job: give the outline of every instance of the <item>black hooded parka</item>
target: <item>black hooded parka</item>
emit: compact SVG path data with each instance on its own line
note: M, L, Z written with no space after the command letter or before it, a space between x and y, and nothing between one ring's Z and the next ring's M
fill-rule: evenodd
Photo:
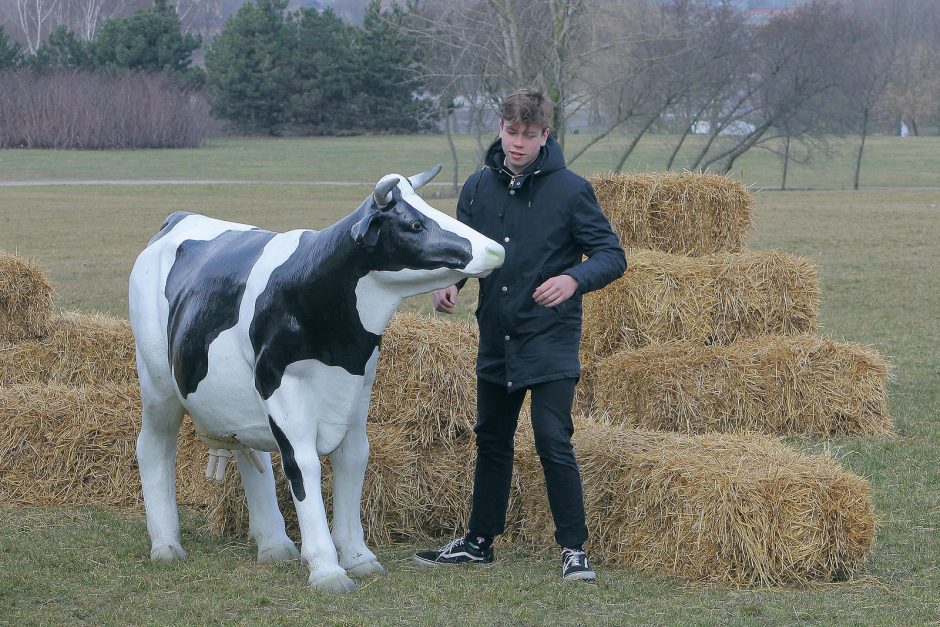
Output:
M505 264L480 281L479 303L476 312L480 330L477 375L483 380L506 386L509 392L543 382L580 376L579 350L583 294L599 289L623 275L626 268L626 256L600 207L589 182L567 169L561 147L551 135L532 164L522 174L514 175L504 164L505 157L499 138L489 147L484 168L469 177L462 189L457 208L457 219L503 245L506 251ZM532 294L546 279L563 274L571 275L578 283L576 294L556 307L537 305Z

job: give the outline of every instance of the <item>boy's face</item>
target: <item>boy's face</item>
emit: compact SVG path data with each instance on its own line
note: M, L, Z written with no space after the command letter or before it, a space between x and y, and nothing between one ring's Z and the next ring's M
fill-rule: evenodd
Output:
M550 129L542 129L535 125L529 125L518 122L508 122L501 119L499 123L500 131L499 135L503 151L506 156L506 164L509 170L515 174L519 174L536 159L539 154L540 148L546 144Z

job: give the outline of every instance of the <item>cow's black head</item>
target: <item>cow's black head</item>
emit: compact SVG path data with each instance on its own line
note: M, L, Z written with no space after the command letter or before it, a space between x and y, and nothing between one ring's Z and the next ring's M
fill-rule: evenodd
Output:
M420 210L405 198L399 185L400 179L392 178L380 182L370 200L365 203L361 209L365 215L352 226L351 233L353 238L369 255L371 268L375 270L395 271L404 269L429 270L441 268L460 269L466 267L473 257L472 242L452 231L442 228L435 216ZM409 196L418 198L412 191Z

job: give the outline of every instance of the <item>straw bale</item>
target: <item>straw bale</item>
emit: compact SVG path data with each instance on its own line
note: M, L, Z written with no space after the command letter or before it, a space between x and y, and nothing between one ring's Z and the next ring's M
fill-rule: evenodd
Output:
M374 544L386 544L396 539L414 534L423 521L422 508L417 505L420 492L418 464L419 452L405 426L390 424L369 424L370 456L364 479L361 510L362 523L367 541ZM230 469L221 488L213 491L210 496L207 529L217 534L248 535L248 511L243 489L237 471ZM299 542L299 531L296 513L288 483L283 473L278 454L271 456L275 469L278 502L290 536ZM332 516L333 479L329 457L321 457L322 491L328 515Z
M868 481L844 470L828 456L802 454L773 439L757 435L694 435L630 430L579 418L574 439L585 490L585 504L592 553L600 562L671 574L693 581L709 581L737 585L791 585L814 581L833 581L851 577L862 569L873 540L875 525ZM405 483L403 490L390 480L377 490L375 481L397 463L402 450L394 444L401 432L387 439L372 437L373 456L365 482L362 512L366 539L379 546L390 540L428 536L447 537L464 532L469 517L473 469L473 440L469 434L419 451L394 478ZM543 474L528 423L521 420L504 542L523 542L546 549L554 545L552 520L545 493ZM211 527L218 533L247 533L247 512L233 473L226 492L216 501ZM296 525L286 481L279 479L279 501L296 539ZM329 478L324 478L325 492L329 496ZM416 463L418 486L412 481Z
M714 254L696 258L659 252L637 250L629 254L629 267L624 276L606 287L585 296L581 351L582 363L589 364L620 350L674 340L691 340L701 345L727 344L739 338L773 334L795 334L815 331L817 324L820 291L815 266L804 258L773 250Z
M26 259L0 249L0 342L9 342L42 337L47 332L53 311L54 287L45 270L37 261Z
M0 502L21 505L54 506L96 505L131 506L141 503L141 488L135 454L135 445L140 423L140 400L137 385L103 383L95 386L73 386L31 383L0 387L0 478ZM183 426L178 455L178 500L183 503L197 505L206 502L208 494L204 473L207 449L197 439L190 422L186 421Z
M650 172L633 174L611 173L592 175L589 180L594 188L600 204L624 246L644 248L694 256L720 252L738 252L744 249L747 231L751 227L752 198L741 182L722 175L687 172Z
M476 392L475 363L477 347L477 325L466 322L456 322L410 313L400 313L391 319L383 335L370 411L370 422L406 425L410 428L409 437L422 444L446 438L453 438L472 429L475 422L475 398Z
M678 576L691 581L715 582L727 585L784 586L843 580L860 573L874 540L875 520L868 481L848 471L827 455L807 455L763 435L723 434L690 435L626 429L580 420L573 440L581 470L591 554L600 562ZM517 440L516 469L527 489L516 495L523 527L515 535L539 546L552 546L553 524L544 489L538 489L543 473L529 439Z
M57 383L73 385L91 385L99 383L136 383L135 344L128 321L101 314L85 314L77 312L64 312L51 317L47 334L41 338L0 345L0 385L24 383Z
M789 336L767 336L705 347L687 340L616 353L596 363L593 385L595 415L606 414L631 427L692 433L748 430L776 434L887 436L894 430L887 404L886 383L889 365L879 353L862 345L807 335Z

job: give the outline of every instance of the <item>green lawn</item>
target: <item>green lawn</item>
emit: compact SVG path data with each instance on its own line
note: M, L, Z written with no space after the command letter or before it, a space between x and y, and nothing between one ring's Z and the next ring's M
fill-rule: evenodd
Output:
M394 136L336 138L216 138L200 149L82 152L78 151L18 150L0 151L0 181L33 180L109 180L146 179L252 181L374 181L391 170L407 175L422 171L432 164L442 162L446 169L438 181L450 183L454 171L445 137L434 135L398 137ZM867 142L861 182L863 187L940 186L940 136L898 138L875 135ZM851 188L857 142L852 138L832 138L830 157L820 155L806 165L791 164L788 185L794 188L806 187ZM780 158L768 150L754 149L737 161L732 174L747 184L760 188L779 188L782 168ZM581 174L609 171L617 163L628 138L614 135L598 143L571 166ZM646 136L623 170L664 170L675 136ZM460 182L477 167L477 144L474 136L457 137ZM570 156L588 140L584 135L569 135L566 151ZM681 155L689 159L702 138L692 137ZM675 168L681 168L689 162L680 159ZM487 144L493 137L483 137Z
M391 573L388 577L366 581L358 593L338 598L307 590L301 564L262 566L253 563L254 549L242 540L215 537L203 532L200 512L185 512L182 535L191 559L171 566L150 563L143 512L100 509L27 509L0 506L0 624L270 624L729 624L926 624L940 622L940 472L938 468L940 385L940 244L940 188L861 191L757 192L751 248L778 248L808 257L819 266L822 287L822 331L837 338L872 344L892 361L895 373L888 392L899 435L888 441L851 438L792 440L793 445L813 452L827 447L850 469L870 479L880 526L866 575L860 581L795 590L738 590L697 586L668 577L602 565L599 585L562 585L556 560L528 559L525 547L498 547L501 560L488 570L424 571L411 566L409 555L417 545L382 546L378 552ZM0 187L0 247L38 258L51 269L64 307L126 315L126 279L134 257L170 211L188 209L271 228L322 227L358 205L369 186L249 185ZM0 152L0 179L222 178L227 168L240 174L223 178L373 180L395 162L408 174L447 157L440 137L310 140L220 140L204 151L109 153ZM884 137L886 151L932 143L933 155L912 150L884 159L880 169L905 175L908 186L930 185L911 164L940 162L940 141L925 137L903 145ZM824 174L836 165L820 165L812 180L840 183ZM431 202L452 212L452 197ZM427 309L427 297L405 305ZM357 164L344 170L340 156ZM284 152L280 166L269 160Z

